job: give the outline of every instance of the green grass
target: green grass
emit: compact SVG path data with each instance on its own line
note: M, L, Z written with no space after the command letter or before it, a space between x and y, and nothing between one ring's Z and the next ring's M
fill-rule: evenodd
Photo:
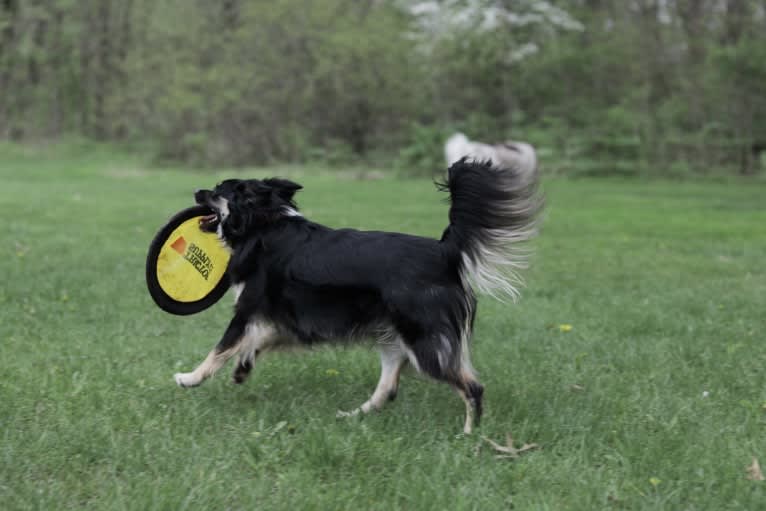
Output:
M82 153L0 146L0 261L0 509L510 509L765 509L766 483L749 481L745 469L755 455L766 465L766 405L764 324L766 297L766 185L746 182L721 184L590 180L546 182L547 216L522 301L515 305L481 299L473 348L474 362L486 387L486 412L479 434L462 437L463 403L446 387L410 373L403 376L399 397L382 412L359 419L335 419L335 410L352 408L368 398L378 379L378 355L362 348L273 355L260 362L246 386L230 385L228 368L196 390L175 387L173 372L193 369L218 339L231 313L228 298L203 314L176 318L154 307L144 286L144 256L153 233L172 213L190 204L193 189L215 183L223 174L152 169L133 159L96 148ZM247 176L286 172L306 186L298 198L307 216L329 225L394 230L437 237L446 224L446 205L429 181L358 181L305 168L247 171ZM497 459L480 434L501 442L510 431L519 444L534 441L542 447L516 460Z

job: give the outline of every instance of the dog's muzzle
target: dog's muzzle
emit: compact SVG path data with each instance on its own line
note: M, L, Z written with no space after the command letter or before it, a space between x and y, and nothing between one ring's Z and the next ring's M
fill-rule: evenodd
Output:
M199 222L200 229L204 232L216 233L220 220L218 212L202 217ZM211 207L215 212L215 208L212 205L212 191L200 189L194 192L194 197L197 204Z

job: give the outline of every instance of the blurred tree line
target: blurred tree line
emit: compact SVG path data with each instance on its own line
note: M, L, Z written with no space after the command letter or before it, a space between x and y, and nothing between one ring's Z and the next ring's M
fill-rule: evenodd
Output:
M495 141L510 137L531 140L564 171L689 173L716 167L743 173L755 173L766 141L766 0L310 0L0 0L0 137L20 140L79 135L98 140L147 143L158 156L200 165L236 165L282 161L381 161L394 155L401 167L434 169L443 166L441 144L457 128L478 140Z

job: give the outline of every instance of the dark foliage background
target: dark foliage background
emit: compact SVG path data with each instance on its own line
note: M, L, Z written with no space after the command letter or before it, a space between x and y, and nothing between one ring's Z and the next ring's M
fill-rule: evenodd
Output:
M513 137L534 141L553 170L572 173L640 173L682 176L715 171L757 173L766 141L766 0L446 0L442 1L306 0L0 0L0 137L17 140L48 140L74 136L143 146L161 158L208 166L301 162L394 164L414 172L442 164L441 145L448 134L459 128L475 139L492 141Z

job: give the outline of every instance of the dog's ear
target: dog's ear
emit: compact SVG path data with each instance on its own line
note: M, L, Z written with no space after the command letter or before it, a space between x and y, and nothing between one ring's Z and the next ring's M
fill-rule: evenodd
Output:
M303 188L301 185L286 179L276 178L263 179L263 183L271 188L273 193L282 199L287 202L291 202L294 195L297 191Z

